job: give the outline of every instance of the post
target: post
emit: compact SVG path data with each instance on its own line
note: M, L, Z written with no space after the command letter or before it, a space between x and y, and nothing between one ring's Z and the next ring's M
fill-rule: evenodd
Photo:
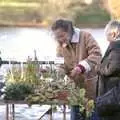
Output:
M15 104L12 104L12 120L15 120Z
M64 103L63 108L63 120L66 120L66 105Z
M52 120L52 106L51 104L50 115L50 120Z
M6 103L6 120L9 120L9 105L10 104Z

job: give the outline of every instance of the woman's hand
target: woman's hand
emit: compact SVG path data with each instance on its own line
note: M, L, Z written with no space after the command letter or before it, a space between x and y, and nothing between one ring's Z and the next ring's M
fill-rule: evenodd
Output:
M71 71L70 78L74 78L75 76L83 72L82 71L80 68L81 67L76 66L78 67L76 67Z

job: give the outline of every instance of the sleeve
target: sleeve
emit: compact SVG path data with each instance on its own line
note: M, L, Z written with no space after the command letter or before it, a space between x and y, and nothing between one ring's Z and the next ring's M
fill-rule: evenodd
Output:
M112 50L109 56L107 57L109 57L106 63L107 64L102 64L100 67L99 73L102 75L107 76L115 76L119 74L120 74L120 49L116 49Z
M91 34L90 33L86 33L84 37L85 42L85 46L88 53L88 57L84 60L79 62L81 63L79 64L81 64L85 67L87 72L94 68L96 65L100 63L102 56L100 48L98 44Z
M56 56L59 57L63 57L61 48L59 47L61 46L57 46L56 51Z

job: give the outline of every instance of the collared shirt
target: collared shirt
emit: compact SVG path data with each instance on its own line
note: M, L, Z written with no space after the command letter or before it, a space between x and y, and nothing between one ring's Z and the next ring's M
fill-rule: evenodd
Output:
M72 38L71 43L78 43L79 41L80 33L80 29L75 27L74 29L74 33Z

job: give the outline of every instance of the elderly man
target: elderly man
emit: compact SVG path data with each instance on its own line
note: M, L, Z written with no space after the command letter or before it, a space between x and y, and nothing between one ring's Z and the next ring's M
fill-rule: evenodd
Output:
M99 63L101 58L101 54L100 49L97 43L94 39L90 33L86 32L74 27L73 26L71 21L62 19L60 19L54 22L52 26L52 30L54 34L56 40L58 44L57 49L57 56L60 56L64 58L64 64L63 68L65 71L65 72L76 84L78 86L83 83L80 83L81 75L82 73L84 76L84 86L86 90L87 94L87 97L90 99L94 99L96 94L96 87L97 75L94 68ZM79 106L75 105L77 106L72 106L71 111L71 120L84 120L84 114L80 113L79 108Z
M99 114L101 118L100 120L120 120L120 92L119 94L120 90L120 22L116 21L110 21L106 26L105 31L108 42L109 40L109 45L107 50L102 60L100 65L98 67L98 73L99 77L98 84L98 95L96 105L98 110L98 114ZM102 107L99 107L100 106Z

